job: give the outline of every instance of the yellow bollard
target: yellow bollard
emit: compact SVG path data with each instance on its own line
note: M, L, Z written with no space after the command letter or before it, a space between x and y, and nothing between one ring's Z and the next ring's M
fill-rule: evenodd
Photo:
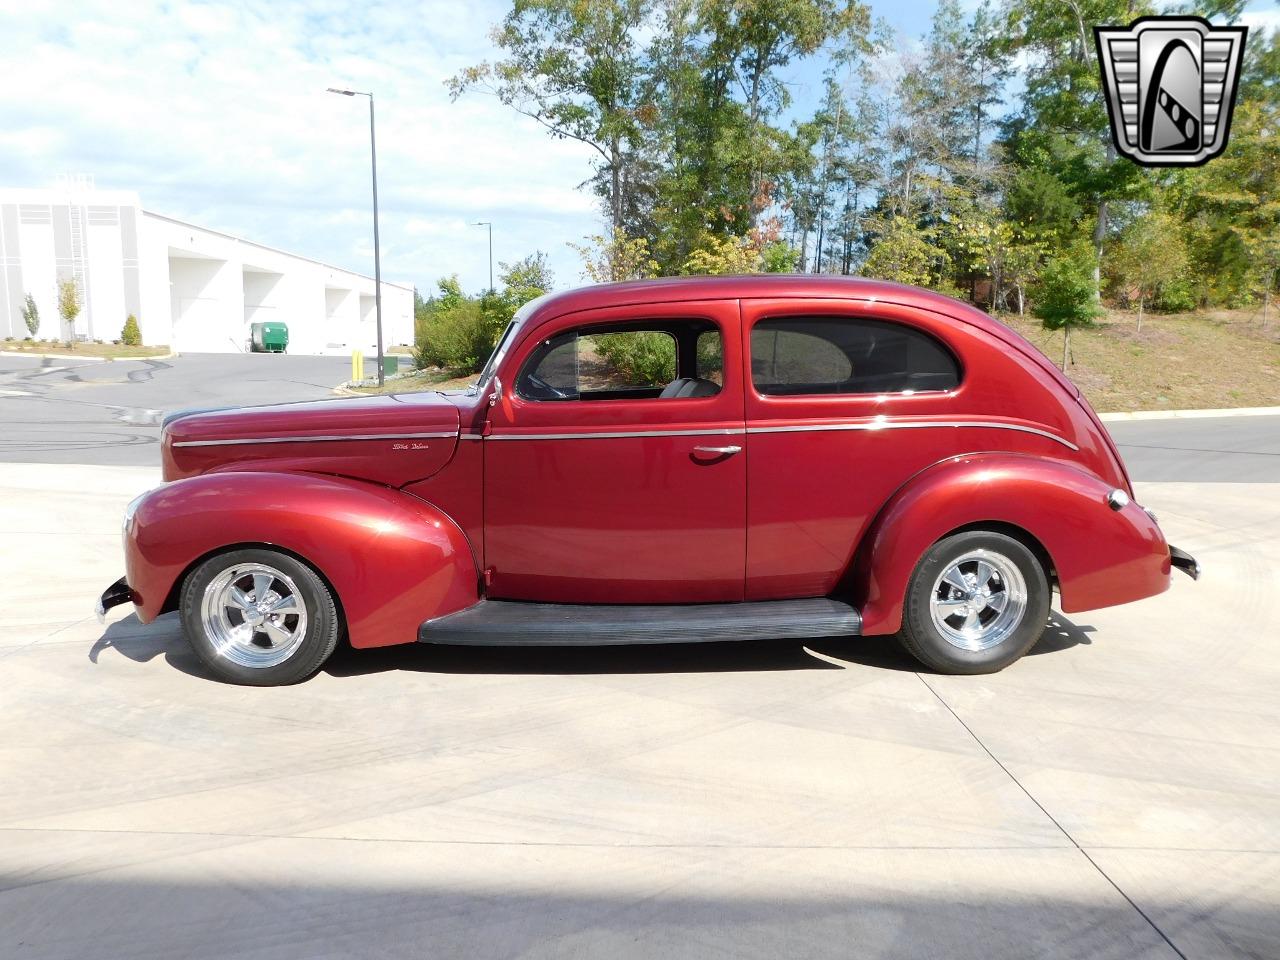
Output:
M352 353L352 382L359 382L364 379L363 366L363 355L361 351L357 350Z

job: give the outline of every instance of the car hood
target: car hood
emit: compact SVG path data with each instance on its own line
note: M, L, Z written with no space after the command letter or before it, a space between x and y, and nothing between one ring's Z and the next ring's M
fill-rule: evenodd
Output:
M162 435L163 478L170 480L220 470L253 470L321 472L399 486L429 477L446 464L453 454L459 430L459 409L440 393L325 400L256 407L183 411L165 417Z

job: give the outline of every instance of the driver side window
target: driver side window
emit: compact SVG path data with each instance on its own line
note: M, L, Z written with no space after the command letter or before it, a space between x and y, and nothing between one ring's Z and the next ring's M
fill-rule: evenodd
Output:
M718 393L723 380L719 329L703 320L649 327L584 328L563 333L544 341L528 358L516 382L516 393L524 399L538 401L644 399L673 399L703 397Z

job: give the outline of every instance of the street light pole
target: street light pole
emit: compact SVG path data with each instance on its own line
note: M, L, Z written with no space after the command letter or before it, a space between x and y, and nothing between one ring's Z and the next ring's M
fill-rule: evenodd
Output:
M492 225L491 221L478 221L471 225L483 225L488 227L489 270L489 289L490 293L494 293L493 266Z
M363 92L346 89L328 88L327 92L348 96L367 96L369 101L373 212L375 270L375 300L377 351L377 381L380 388L385 385L381 289L379 224L377 180L374 94L370 92Z

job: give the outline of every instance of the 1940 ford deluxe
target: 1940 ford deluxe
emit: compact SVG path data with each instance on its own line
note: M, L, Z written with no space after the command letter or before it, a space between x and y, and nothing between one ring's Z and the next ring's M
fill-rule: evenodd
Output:
M1019 658L1044 632L1053 588L1065 613L1123 603L1165 591L1173 565L1198 575L1195 559L1167 545L1153 516L1136 502L1115 445L1077 389L1034 347L991 317L949 298L894 284L833 277L757 276L667 280L604 285L543 297L517 313L474 387L462 394L427 393L173 414L162 429L163 484L130 503L125 516L126 577L102 594L99 610L131 600L143 623L176 608L199 656L223 679L250 684L293 683L318 670L344 634L356 649L403 643L576 645L894 634L926 666L949 673L995 672Z

